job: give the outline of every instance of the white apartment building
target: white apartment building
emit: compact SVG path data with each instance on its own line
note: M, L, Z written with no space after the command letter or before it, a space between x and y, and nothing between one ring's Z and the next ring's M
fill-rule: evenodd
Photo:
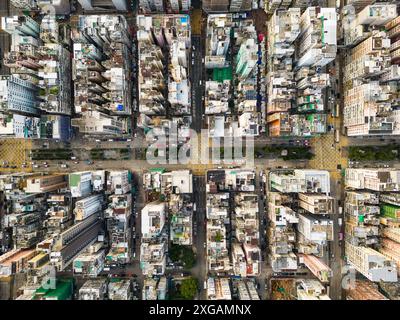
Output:
M30 177L26 181L26 185L25 192L30 193L38 193L54 191L67 187L66 179L64 175L47 175L43 176Z
M313 214L331 214L335 213L334 210L334 203L335 199L329 196L324 195L312 194L299 193L299 203L300 207L304 209Z
M324 170L302 169L297 169L290 173L271 172L269 178L271 190L274 190L285 193L289 193L293 192L297 193L301 192L312 193L325 193L327 196L330 192L330 179L329 172Z
M301 32L299 42L298 62L297 63L298 66L318 66L322 67L334 60L336 56L337 44L337 38L336 34L337 24L337 16L335 8L308 7L300 18L300 28Z
M154 12L164 12L164 5L162 0L139 0L139 6L141 10L145 13Z
M142 242L140 248L140 267L142 271L143 275L150 277L157 275L162 275L165 273L166 263L166 257L165 253L167 249L167 243L165 242L153 244Z
M80 200L75 203L74 213L75 215L75 221L80 221L85 219L91 215L96 213L100 211L102 208L102 196L100 195L93 195L86 198Z
M112 9L120 11L126 11L129 9L127 0L78 0L79 4L81 5L83 9L88 11L93 10L108 10Z
M129 181L129 171L127 170L109 170L111 171L107 171L107 190L109 193L113 193L117 195L121 195L127 193L131 190L131 185Z
M400 123L396 123L398 119L387 115L392 111L390 98L392 94L390 85L380 85L378 81L372 81L368 83L358 85L347 91L344 97L345 105L343 113L344 115L344 125L346 128L348 136L374 135L392 134L395 126L399 126Z
M375 191L400 191L400 170L395 169L391 168L347 168L345 175L345 186L349 188L356 189L367 189Z
M232 14L212 14L208 15L207 24L206 50L205 61L205 68L220 68L224 67L226 63L225 58L227 52L229 48L230 42L230 34L232 26Z
M155 238L160 235L165 225L166 205L163 201L162 203L156 202L147 204L142 210L141 213L141 226L142 238L147 239Z
M91 280L87 280L79 290L79 300L104 300L106 292L107 292L107 283L106 279L89 279Z
M70 173L69 176L69 186L71 193L72 197L82 197L86 196L90 194L92 190L92 172L88 171L84 172L78 172Z
M210 300L232 300L231 292L230 290L229 279L227 278L217 278L209 277L207 280L207 299Z
M86 111L81 118L75 118L71 120L71 125L79 128L79 132L86 134L97 134L102 135L106 134L111 135L119 135L125 132L125 123L117 118L117 117L108 115L99 111Z
M54 13L62 15L66 15L70 13L71 11L71 1L69 0L36 0L37 4L38 7L44 12L54 10Z
M314 242L322 244L333 240L334 233L333 230L333 220L325 218L319 217L309 214L299 214L299 222L297 226L298 231L308 240Z
M0 111L5 112L17 113L17 114L38 116L40 113L38 106L37 92L38 88L32 83L14 76L0 76Z
M346 254L348 261L355 269L366 277L370 280L376 282L382 281L387 282L397 282L398 277L397 270L395 262L387 258L382 254L375 250L371 248L365 247L355 246L346 241Z

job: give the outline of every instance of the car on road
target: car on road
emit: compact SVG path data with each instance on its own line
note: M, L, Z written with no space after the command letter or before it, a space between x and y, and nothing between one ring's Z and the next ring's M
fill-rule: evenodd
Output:
M205 241L203 245L205 249L207 247L207 243Z

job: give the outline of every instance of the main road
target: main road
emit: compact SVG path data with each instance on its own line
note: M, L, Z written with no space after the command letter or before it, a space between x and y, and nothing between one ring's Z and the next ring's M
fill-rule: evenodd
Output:
M193 276L199 280L200 292L200 299L206 299L206 293L203 286L204 281L206 281L207 271L207 267L206 254L204 244L206 241L206 228L205 224L206 218L206 195L205 176L194 176L194 201L196 204L196 209L193 218L194 222L195 234L193 238L193 245L195 249L197 259L196 264L191 271Z

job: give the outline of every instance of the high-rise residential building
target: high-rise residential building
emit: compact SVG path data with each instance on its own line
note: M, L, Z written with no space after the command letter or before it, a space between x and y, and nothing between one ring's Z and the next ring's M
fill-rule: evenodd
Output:
M88 11L95 10L111 10L126 11L129 9L128 2L127 0L78 0L79 4L81 5L83 9Z
M225 12L229 11L229 6L230 0L203 0L202 3L202 7L204 11L209 12Z
M230 0L230 4L229 9L230 12L249 11L252 9L252 0Z
M344 99L345 103L344 114L344 124L347 131L347 135L351 136L368 135L373 135L392 134L396 125L392 118L387 116L390 111L390 98L392 94L392 88L388 85L382 85L377 81L372 81L368 83L358 85L347 91Z
M37 7L36 0L10 0L10 3L15 7L21 9L37 9Z
M142 238L146 238L150 239L156 237L160 235L164 227L166 215L165 211L166 209L165 203L158 203L150 203L145 206L142 210L141 215L141 224Z
M246 40L245 42L241 44L239 51L236 58L237 60L236 68L236 72L240 79L246 79L253 70L258 60L258 54L257 56L258 49L258 45L255 39L251 38Z
M66 27L58 22L54 16L46 15L42 17L40 24L28 15L24 16L2 17L2 28L11 35L11 50L4 55L4 64L9 68L12 75L33 85L34 89L35 99L30 98L31 103L36 103L39 112L30 115L26 113L22 116L8 115L2 128L1 133L10 137L16 137L33 138L69 140L71 133L70 127L71 101L71 60L66 33Z
M16 34L24 36L30 36L35 38L39 38L40 26L34 19L29 16L25 16L20 16L4 17L4 15L1 19L2 25L3 30L10 34Z
M382 26L394 19L397 15L396 7L394 4L382 3L376 3L369 5L365 6L361 11L357 13L350 10L344 14L343 21L344 41L346 45L352 45L357 44L371 35L372 31L369 30L369 26Z
M400 54L398 36L400 28L400 20L397 15L397 9L394 4L386 3L376 3L367 6L359 12L349 11L344 17L344 38L347 45L351 46L346 55L343 74L344 92L344 108L343 112L344 124L348 136L396 135L400 134L400 114L397 109L397 89L394 85L400 77L398 65L398 58Z
M230 44L231 31L233 25L232 18L232 14L209 14L207 20L207 32L206 43L205 66L207 68L224 68L227 64L226 59L226 55L228 51Z
M71 1L69 0L36 0L37 6L44 12L50 11L51 14L53 9L56 15L57 14L62 15L66 15L70 13L71 11Z
M165 273L167 256L166 254L167 248L167 242L156 243L152 243L142 242L140 246L140 267L143 273L146 277L150 277L159 275L163 275Z
M85 219L90 216L99 212L102 208L102 196L100 195L94 195L87 197L80 200L75 203L74 213L75 215L75 221L80 221Z
M65 175L47 175L41 176L31 177L27 179L27 185L24 192L31 193L36 193L49 192L59 190L67 187L67 183Z
M139 0L139 8L144 12L142 13L157 12L161 13L164 12L164 5L163 0Z
M322 67L335 59L337 48L337 38L336 34L337 22L336 8L308 7L300 18L300 28L299 49L297 53L297 66L318 66Z
M39 88L32 83L14 76L0 76L0 111L7 113L15 113L23 115L38 116L40 113L38 106L37 89Z
M208 276L207 283L207 299L210 300L232 300L232 297L229 282L229 278L209 277Z
M171 13L188 12L191 6L191 0L165 0L167 1L159 0L139 0L139 8L142 13L166 13L164 12Z
M71 193L72 197L82 197L86 196L90 194L92 190L92 172L88 171L84 172L78 172L70 173L69 176L69 186Z
M312 214L330 214L334 213L334 203L335 199L332 197L324 195L312 194L299 193L299 206L307 211Z
M53 13L62 15L63 14L69 14L71 10L71 0L10 0L11 4L15 7L19 9L40 10Z
M171 11L174 12L188 12L191 6L191 0L168 0L167 2L167 6L169 6Z
M400 191L400 170L388 168L347 168L346 171L345 181L345 185L350 188L357 189L367 189L375 191Z
M104 300L107 290L107 283L106 279L100 279L91 279L87 280L79 290L79 300Z
M115 135L122 134L125 130L125 123L117 118L101 112L97 111L88 111L80 118L75 118L71 120L72 126L77 127L81 133L86 134L111 135Z
M356 270L362 274L371 281L377 282L381 281L388 282L397 282L397 270L396 265L394 261L385 257L385 256L372 248L355 246L346 241L346 255L349 262Z
M73 77L75 93L74 104L76 113L78 117L72 120L72 126L78 127L81 133L91 135L115 135L127 133L130 126L129 116L132 111L132 91L131 70L130 65L132 40L131 42L126 18L122 15L85 15L72 18L73 26L71 34L73 42Z
M318 243L325 243L328 241L333 241L334 232L333 231L333 220L328 218L324 218L309 214L304 214L299 214L299 222L297 226L298 231L304 236L306 240Z
M125 194L113 194L109 196L109 202L105 214L107 229L111 243L111 247L106 256L107 262L112 264L115 263L125 264L131 262L132 250L132 230L130 227L130 218L132 211L132 196L129 192Z
M113 193L117 195L120 195L128 193L131 189L130 178L129 179L130 174L128 170L111 170L107 171L107 182L106 189L107 193Z
M291 173L271 172L269 179L272 190L276 190L285 193L296 192L319 193L330 194L330 187L329 172L323 170L301 169L296 169Z
M379 291L377 285L367 280L357 280L359 279L355 280L355 285L350 287L347 292L346 297L347 300L389 300L380 292Z
M300 262L305 264L310 271L323 283L328 283L333 274L331 269L323 262L318 258L313 255L298 254Z

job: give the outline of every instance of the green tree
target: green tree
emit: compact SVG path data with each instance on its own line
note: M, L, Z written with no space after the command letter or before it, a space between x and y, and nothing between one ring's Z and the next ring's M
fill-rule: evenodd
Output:
M189 247L182 247L182 262L184 263L185 269L190 269L195 265L196 261L196 259L193 250Z
M215 236L215 241L217 242L221 242L223 238L223 237L222 233L218 231Z
M183 280L182 283L180 287L180 294L182 298L188 300L192 300L195 296L197 292L198 288L198 283L197 279L196 279L192 277Z
M170 249L169 250L169 255L170 259L174 262L178 262L180 259L181 254L181 250L178 245L171 245Z

